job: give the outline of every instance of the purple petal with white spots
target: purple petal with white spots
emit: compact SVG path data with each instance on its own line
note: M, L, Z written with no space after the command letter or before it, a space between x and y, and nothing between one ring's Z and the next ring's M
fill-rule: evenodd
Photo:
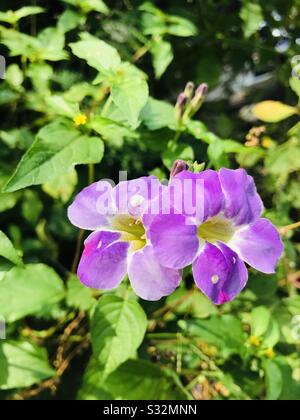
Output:
M219 177L224 195L225 195L225 216L230 219L234 219L236 225L250 224L257 220L261 216L263 209L263 203L257 191L253 178L247 174L247 173L244 169L232 170L223 168L219 172Z
M219 244L219 247L207 243L204 249L196 260L193 265L193 273L195 281L200 290L213 302L218 305L223 304L232 300L239 294L246 285L248 278L248 273L245 265L239 258L237 254L232 251L224 244Z
M84 189L77 195L74 201L68 210L68 216L72 224L82 229L95 230L103 227L109 225L108 216L113 210L113 203L111 195L112 189L111 185L107 182L101 181L95 183Z
M181 269L193 262L199 249L199 240L197 236L197 226L193 224L188 224L188 221L186 217L181 215L160 215L155 218L149 229L149 236L154 249L155 254L162 265L175 269Z
M261 218L257 222L242 230L236 233L229 246L236 251L243 260L256 269L264 273L270 274L274 273L277 264L283 252L283 244L278 231L275 227L269 220Z
M178 286L181 280L181 271L175 270L161 266L154 254L152 247L148 245L141 250L133 254L129 264L128 275L132 286L136 294L144 300L156 301L172 293Z
M119 233L107 232L93 232L88 238L85 243L85 247L78 269L78 277L83 284L91 288L109 290L117 287L125 276L127 271L127 259L129 247L128 243L119 241L121 235Z

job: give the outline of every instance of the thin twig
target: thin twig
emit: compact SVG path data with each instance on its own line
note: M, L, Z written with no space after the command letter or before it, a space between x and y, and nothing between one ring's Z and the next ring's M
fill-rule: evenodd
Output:
M140 60L143 56L147 54L150 49L150 47L149 45L145 45L136 51L136 52L133 56L131 60L132 63L135 63Z
M13 399L18 400L22 400L35 397L46 390L50 390L54 394L57 390L57 388L60 382L61 378L70 365L72 361L81 351L81 350L89 345L89 341L88 336L82 337L82 341L66 356L65 355L66 349L68 345L71 336L73 332L79 328L79 326L86 315L82 310L77 316L65 329L60 339L60 344L57 349L56 356L54 363L56 369L56 375L52 378L46 380L42 382L37 386L33 388L22 391L13 396Z
M72 265L72 270L71 268L72 273L76 273L78 265L80 259L81 251L82 244L84 236L84 230L80 230L77 237L76 248L76 249Z
M289 225L282 227L278 229L279 233L284 236L291 231L296 229L299 228L300 228L300 220L299 222Z

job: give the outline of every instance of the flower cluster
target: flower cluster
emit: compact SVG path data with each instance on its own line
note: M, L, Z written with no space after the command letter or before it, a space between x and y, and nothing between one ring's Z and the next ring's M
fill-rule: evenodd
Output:
M257 192L254 180L242 169L235 170L223 169L219 171L208 170L198 173L193 173L187 170L183 162L177 162L173 169L171 179L168 185L163 185L153 176L121 182L115 187L103 180L86 188L77 197L69 209L69 218L76 227L94 231L86 240L84 251L78 269L78 276L81 282L89 287L106 290L112 289L118 286L127 273L132 286L138 296L146 300L157 300L173 292L180 284L183 268L192 265L194 279L199 289L217 305L233 300L247 284L248 273L245 263L264 273L273 273L277 263L283 252L283 245L277 229L266 219L262 218L263 204Z

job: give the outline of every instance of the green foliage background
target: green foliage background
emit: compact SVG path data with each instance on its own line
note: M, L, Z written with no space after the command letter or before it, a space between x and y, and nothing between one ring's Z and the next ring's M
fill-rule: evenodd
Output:
M205 163L207 167L244 167L254 176L266 206L266 215L280 228L299 222L300 141L299 104L300 86L299 61L299 0L242 1L226 0L170 0L147 2L130 0L46 0L18 1L2 0L0 7L0 52L7 60L6 80L0 80L0 187L0 314L6 320L7 340L0 340L0 399L234 399L300 399L300 312L299 231L297 225L281 230L285 243L285 253L275 276L265 276L251 270L248 288L232 303L217 309L194 286L188 270L181 287L164 301L152 303L137 300L126 281L114 293L102 293L83 288L73 272L83 237L68 221L65 210L76 193L94 179L117 178L119 170L127 170L131 178L151 173L166 179L172 162L178 158ZM174 115L176 98L189 80L209 84L209 93L199 113L177 126ZM87 115L86 125L76 126L73 120L81 114Z

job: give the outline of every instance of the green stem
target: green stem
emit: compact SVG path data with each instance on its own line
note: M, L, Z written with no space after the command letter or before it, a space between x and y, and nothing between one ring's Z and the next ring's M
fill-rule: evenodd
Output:
M74 257L72 265L72 270L71 268L72 273L76 273L80 257L81 253L81 249L84 236L84 230L80 230L77 239L76 248Z
M90 184L94 183L95 179L95 165L93 164L89 164L88 167L88 174L89 184Z

